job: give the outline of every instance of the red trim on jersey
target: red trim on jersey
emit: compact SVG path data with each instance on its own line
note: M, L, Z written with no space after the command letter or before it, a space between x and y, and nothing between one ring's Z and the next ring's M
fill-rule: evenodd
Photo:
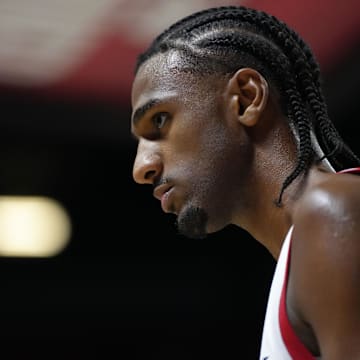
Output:
M280 331L284 342L287 349L293 360L315 360L314 357L298 338L289 320L287 315L286 304L286 292L288 280L288 270L290 261L291 249L291 238L290 240L289 251L287 260L285 276L284 282L281 294L279 309L279 321ZM356 167L342 170L336 173L360 173L360 167Z
M290 261L291 249L291 238L290 241L289 250L286 267L285 278L281 294L279 310L279 323L281 335L287 349L293 360L316 360L307 349L301 342L298 338L291 325L288 318L286 308L286 293L288 278L288 270Z
M360 167L354 167L356 168L351 168L342 170L337 172L338 173L360 173Z

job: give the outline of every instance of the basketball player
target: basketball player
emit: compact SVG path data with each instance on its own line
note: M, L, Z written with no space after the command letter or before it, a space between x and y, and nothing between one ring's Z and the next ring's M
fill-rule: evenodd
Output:
M360 190L360 160L343 140L329 118L320 83L319 67L306 43L289 27L271 15L245 7L228 6L208 9L193 14L175 23L157 37L146 51L139 56L132 91L132 132L139 141L132 175L137 183L150 185L164 212L176 214L179 233L192 238L200 238L234 224L246 230L267 249L277 261L268 303L259 358L263 360L307 360L319 358L325 360L360 360Z

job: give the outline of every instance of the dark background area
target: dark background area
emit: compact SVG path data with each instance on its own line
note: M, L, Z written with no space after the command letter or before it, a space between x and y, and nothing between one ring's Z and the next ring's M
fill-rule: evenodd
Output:
M53 96L17 88L0 88L0 195L40 195L55 198L63 204L71 217L73 230L70 242L63 252L53 258L41 259L11 258L0 257L0 359L157 359L257 359L266 302L275 263L267 251L240 228L230 227L203 240L189 240L176 233L173 216L162 213L158 202L151 196L151 189L135 184L131 174L136 145L129 132L130 100L123 96L119 102L85 97ZM340 132L356 153L360 154L358 135L358 117L360 73L360 50L355 46L342 59L324 73L323 84L330 115Z

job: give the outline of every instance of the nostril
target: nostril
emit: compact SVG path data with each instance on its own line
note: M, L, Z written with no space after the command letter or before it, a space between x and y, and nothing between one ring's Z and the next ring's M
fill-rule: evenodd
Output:
M145 181L146 180L150 180L156 175L156 171L152 170L150 170L146 172L144 176Z

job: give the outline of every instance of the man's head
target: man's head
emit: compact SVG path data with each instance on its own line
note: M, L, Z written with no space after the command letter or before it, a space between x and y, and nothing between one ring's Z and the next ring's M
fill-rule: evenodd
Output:
M274 17L262 12L242 7L229 6L209 9L191 15L177 22L157 37L148 49L138 59L132 97L134 111L132 131L139 140L138 152L134 167L134 177L137 182L155 185L155 195L162 200L163 210L178 214L179 229L188 236L201 237L208 232L215 231L232 222L234 213L239 211L239 201L243 211L251 207L249 180L254 168L253 140L249 134L260 118L269 117L268 100L269 95L274 109L274 98L280 107L296 145L294 166L284 179L280 192L279 203L284 190L318 158L311 139L311 133L317 134L317 141L333 163L340 166L343 159L354 159L354 155L342 142L327 115L326 107L320 87L319 68L308 47L295 32Z

